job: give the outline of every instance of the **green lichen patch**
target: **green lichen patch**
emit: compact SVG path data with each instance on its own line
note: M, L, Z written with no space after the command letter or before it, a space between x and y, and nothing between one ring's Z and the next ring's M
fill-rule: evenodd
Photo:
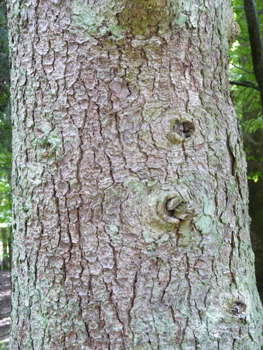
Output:
M37 147L38 145L38 154L43 160L43 158L48 159L57 158L61 153L63 149L62 146L62 141L61 137L56 130L55 130L45 134L41 138L36 140L35 143Z
M118 25L116 15L110 8L103 11L103 7L93 8L86 4L80 3L82 2L78 0L73 2L72 6L73 14L73 21L70 27L70 31L79 35L80 28L85 34L87 38L94 36L99 37L107 35L119 38L123 37L125 34L122 28Z
M90 36L101 37L108 37L112 40L118 41L122 39L126 39L130 37L138 36L147 37L157 33L162 34L174 27L179 28L184 25L188 17L182 10L183 6L179 0L174 1L172 0L168 1L162 0L122 0L117 2L114 0L108 1L106 5L103 1L99 6L88 5L77 0L72 3L73 17L73 21L70 26L70 31L78 35L80 28L88 39Z
M120 13L118 17L120 25L124 28L126 28L134 35L145 35L149 34L156 29L156 27L160 21L163 16L164 9L163 8L165 5L164 1L148 0L141 0L128 2L124 10Z
M207 234L210 232L211 228L212 221L210 217L205 215L202 215L196 222L195 220L195 225L202 233L206 235Z

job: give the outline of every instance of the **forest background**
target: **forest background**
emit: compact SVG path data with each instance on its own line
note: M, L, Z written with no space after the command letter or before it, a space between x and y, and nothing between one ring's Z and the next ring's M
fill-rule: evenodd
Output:
M236 37L230 49L230 62L229 79L231 86L231 94L242 129L244 144L244 148L246 153L248 166L248 178L250 201L249 205L250 215L252 219L251 226L251 236L253 248L255 255L257 285L263 302L263 122L262 103L259 90L254 72L253 67L247 21L243 3L243 0L232 0L232 7L234 11L235 21L239 24L241 31ZM11 224L11 208L12 204L11 195L11 178L12 136L11 114L9 98L10 94L9 68L8 45L8 37L5 1L0 0L0 270L11 270L11 240L12 235ZM260 0L256 0L255 4L260 27L261 37L263 36L263 2Z

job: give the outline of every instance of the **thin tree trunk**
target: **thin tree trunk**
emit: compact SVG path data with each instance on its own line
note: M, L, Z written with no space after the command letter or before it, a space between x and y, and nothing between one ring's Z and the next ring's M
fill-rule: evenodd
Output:
M209 0L203 3L189 0L181 3L167 0L106 1L27 0L21 3L8 0L10 50L12 65L13 157L14 223L12 322L10 343L12 350L47 349L113 349L223 349L262 349L262 309L255 283L254 262L249 235L248 202L245 159L240 138L238 123L229 95L228 70L228 43L232 37L232 13L229 2Z
M12 242L11 235L8 239L8 248L9 252L8 257L8 263L9 269L11 272L12 266Z
M258 84L258 90L260 91L261 101L261 107L263 111L263 44L260 29L260 27L255 6L255 0L244 0L244 7L246 15L247 22L250 42L254 73Z
M2 270L9 270L9 263L8 250L8 246L7 229L3 227L1 229L1 239L3 246L3 255L2 266Z

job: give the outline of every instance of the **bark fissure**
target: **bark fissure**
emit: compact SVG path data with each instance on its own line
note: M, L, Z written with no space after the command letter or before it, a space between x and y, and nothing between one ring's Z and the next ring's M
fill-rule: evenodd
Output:
M75 349L145 350L150 349L230 349L236 338L235 348L259 349L262 339L258 325L263 315L256 293L248 230L247 196L244 153L233 106L229 93L227 51L231 40L232 16L229 4L222 0L196 4L194 0L181 3L168 0L131 2L126 0L115 1L33 1L17 3L10 0L8 4L10 31L10 50L12 61L12 104L14 128L13 146L14 150L13 182L14 192L14 239L13 300L11 342L12 350L48 349L52 350ZM246 305L246 323L230 312L237 299Z

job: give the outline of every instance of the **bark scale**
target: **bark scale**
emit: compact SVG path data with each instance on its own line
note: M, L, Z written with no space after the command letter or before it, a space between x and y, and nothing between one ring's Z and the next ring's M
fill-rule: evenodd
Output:
M255 285L253 253L250 246L246 167L238 123L229 94L228 71L228 46L232 36L232 13L228 0L176 1L169 0L107 1L26 0L22 2L8 0L10 50L12 65L13 155L14 245L13 249L11 349L79 349L83 350L108 349L170 349L262 349L262 308Z

